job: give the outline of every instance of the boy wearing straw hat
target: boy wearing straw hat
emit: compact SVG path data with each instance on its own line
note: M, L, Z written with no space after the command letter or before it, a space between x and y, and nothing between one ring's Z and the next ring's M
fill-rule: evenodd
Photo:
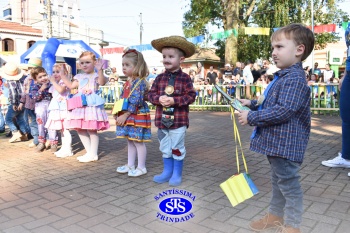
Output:
M35 108L35 100L29 97L29 91L30 83L33 82L33 78L31 77L30 72L33 68L42 66L42 60L39 58L30 58L27 64L25 64L28 69L29 73L25 79L23 84L24 86L24 90L21 96L20 103L19 107L17 108L22 109L24 106L25 116L25 120L30 129L31 136L33 137L33 140L28 146L32 148L38 145L39 143L38 137L39 135L38 128L38 124L36 120L36 115L34 110ZM45 146L47 147L51 144L48 140L48 145Z
M1 76L6 80L6 84L9 90L9 103L10 103L5 119L6 123L9 127L12 133L12 138L8 141L11 143L18 141L24 141L28 140L27 134L29 131L24 118L24 112L22 109L18 109L20 102L20 98L23 91L23 84L19 81L23 76L23 72L15 63L9 62L1 69ZM16 118L20 131L18 129L14 123L12 118Z
M155 124L158 129L158 139L160 143L160 150L162 154L164 166L162 174L154 176L154 182L159 183L164 183L169 181L169 186L177 186L181 184L182 178L183 161L186 154L186 151L184 143L186 130L189 125L189 105L194 102L196 94L192 84L190 76L181 70L180 65L186 58L192 56L195 52L195 46L184 38L179 36L171 36L153 40L151 43L154 48L163 54L163 64L165 68L165 72L158 75L155 79L148 96L150 102L156 106Z

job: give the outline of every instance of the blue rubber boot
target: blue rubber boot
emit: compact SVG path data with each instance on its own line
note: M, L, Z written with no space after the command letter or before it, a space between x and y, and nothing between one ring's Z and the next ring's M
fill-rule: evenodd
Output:
M164 183L169 181L173 173L174 159L172 158L163 158L164 168L162 173L158 175L154 176L153 181L157 183Z
M179 186L181 183L182 179L183 161L184 160L174 160L174 168L172 176L169 181L169 185L172 186Z

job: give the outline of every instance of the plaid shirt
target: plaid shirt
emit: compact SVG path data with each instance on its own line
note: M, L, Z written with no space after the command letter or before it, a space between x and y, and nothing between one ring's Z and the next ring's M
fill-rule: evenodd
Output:
M15 105L15 106L19 105L21 97L22 92L23 94L24 89L23 85L20 81L20 80L15 81L13 80L7 80L7 86L9 90L9 102L11 105Z
M276 73L279 77L270 90L263 104L263 109L258 111L257 100L252 101L251 109L255 111L248 112L248 123L253 126L258 126L258 130L255 137L251 141L250 150L266 155L282 157L292 161L302 163L309 138L311 121L310 102L310 89L307 85L304 71L302 67L302 63L297 63Z
M174 92L173 96L174 100L174 105L171 107L174 107L174 124L168 129L176 129L185 126L189 127L189 105L195 101L196 93L193 87L191 79L189 75L185 73L180 69L177 73L177 76L175 77ZM148 97L149 101L154 105L156 105L155 126L159 128L166 128L161 122L163 107L159 102L160 96L166 95L165 88L168 84L171 74L169 71L167 71L158 75L155 80L149 92Z
M33 110L35 109L35 100L31 98L30 98L29 94L30 84L33 80L29 74L24 81L23 86L24 84L24 91L21 96L20 102L24 104L24 107L28 109Z

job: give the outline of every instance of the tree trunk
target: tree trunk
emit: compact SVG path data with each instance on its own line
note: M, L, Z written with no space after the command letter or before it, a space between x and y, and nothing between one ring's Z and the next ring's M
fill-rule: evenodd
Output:
M228 0L227 3L227 10L225 16L226 16L224 28L226 30L234 29L238 32L239 10L239 0ZM225 63L234 64L236 63L237 59L237 44L238 40L237 36L233 33L226 39L225 48Z

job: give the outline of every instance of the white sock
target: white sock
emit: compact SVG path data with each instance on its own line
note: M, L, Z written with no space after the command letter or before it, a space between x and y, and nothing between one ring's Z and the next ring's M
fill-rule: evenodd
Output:
M88 130L79 130L77 131L80 139L88 155L89 154L90 154L91 143L89 135L87 131Z
M146 146L144 142L137 142L135 141L133 142L137 150L138 160L138 168L143 169L145 168L146 159L147 151Z
M69 130L66 129L63 131L64 139L62 137L62 147L64 147L66 151L70 151L71 153L72 149L72 145L71 147L72 142L72 138L71 134Z
M93 156L98 156L99 137L97 131L90 130L86 131L89 133L90 137L90 143L91 141L90 148L90 155Z
M134 141L128 140L127 139L128 147L128 166L131 167L135 165L135 161L137 152L136 148L133 142Z

